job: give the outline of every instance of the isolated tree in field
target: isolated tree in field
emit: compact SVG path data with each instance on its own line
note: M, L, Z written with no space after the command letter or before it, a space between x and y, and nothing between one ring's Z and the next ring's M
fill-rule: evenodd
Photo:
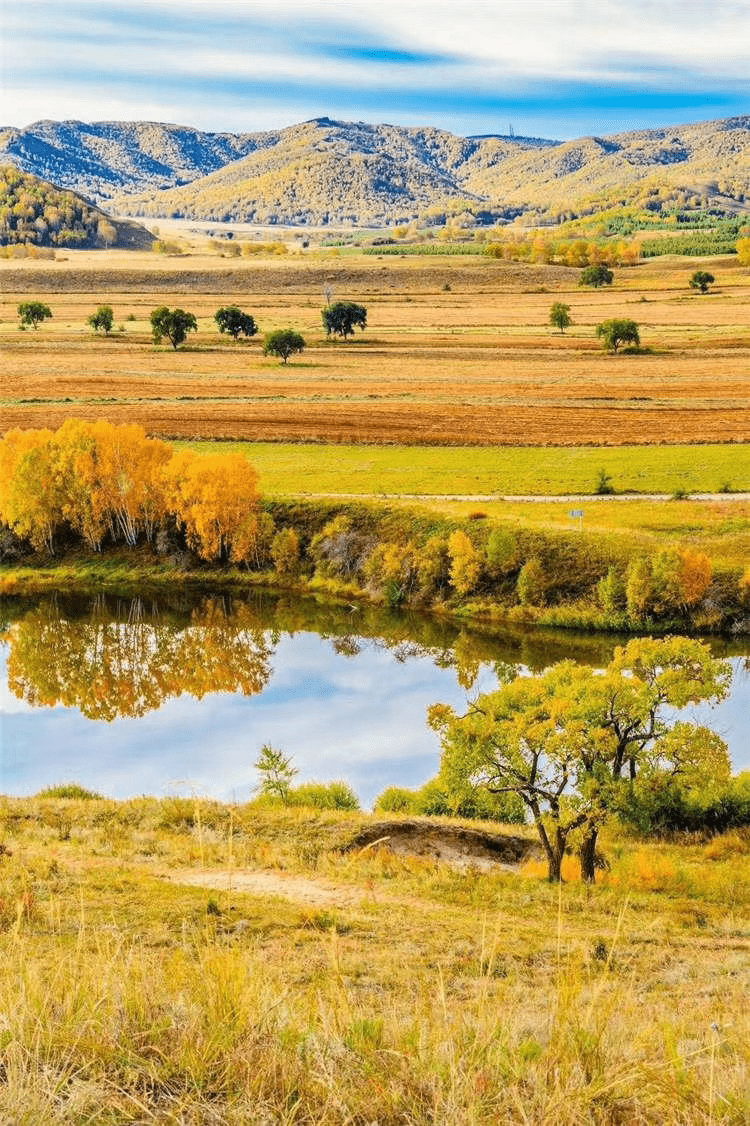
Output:
M323 309L321 314L323 324L327 335L338 335L345 339L349 335L353 335L355 327L359 327L362 331L366 328L367 310L364 306L351 302L337 302Z
M725 698L731 678L729 662L714 659L706 645L692 639L673 637L660 640L637 639L618 649L603 674L569 660L558 663L537 676L520 676L491 694L480 695L463 717L446 705L434 705L429 712L430 725L441 733L443 751L440 774L449 784L485 789L494 794L519 794L534 822L547 859L549 880L559 880L565 849L578 840L583 880L594 883L596 870L596 845L600 828L629 791L654 776L680 778L696 784L725 779L729 774L728 750L722 739L707 727L677 719L674 709Z
M305 342L302 336L294 330L288 329L280 329L270 333L265 337L263 350L265 355L278 356L285 365L292 354L300 353L304 350Z
M258 792L262 795L276 798L285 803L289 800L291 783L298 772L297 768L293 766L291 758L269 744L264 744L254 765L260 776L260 781L257 787Z
M103 331L107 336L112 328L114 319L112 306L102 305L97 308L97 310L88 317L87 322L95 332Z
M53 316L49 306L39 301L27 301L19 303L17 310L20 320L21 326L30 326L36 329L41 322Z
M570 306L564 303L556 302L551 307L549 317L550 324L558 328L561 334L564 333L564 330L571 325L572 321L570 314Z
M713 275L709 272L704 270L696 270L693 274L690 280L690 287L698 290L704 294L708 292L710 285L714 283L715 279Z
M625 319L609 319L596 326L596 335L602 339L604 347L611 352L616 353L621 343L640 345L640 340L638 326L633 320Z
M228 333L236 341L241 334L248 338L257 334L258 328L252 316L245 313L236 306L220 307L215 314L214 319L221 333Z
M175 350L186 339L188 331L197 331L197 324L195 316L191 313L178 308L171 310L164 305L151 311L150 319L154 343L159 344L163 337L167 337Z
M598 263L587 267L583 270L579 282L579 286L591 286L595 288L607 285L611 285L613 281L613 272L603 263Z
M736 244L736 250L739 264L743 266L750 266L750 237L739 238Z

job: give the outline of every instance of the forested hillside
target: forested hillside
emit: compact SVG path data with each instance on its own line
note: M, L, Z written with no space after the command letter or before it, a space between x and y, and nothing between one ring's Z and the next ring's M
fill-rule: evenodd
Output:
M21 169L107 203L119 214L267 223L379 225L420 219L433 224L462 213L482 224L522 216L532 222L545 224L621 210L623 206L658 216L676 209L712 210L719 215L750 215L750 115L730 119L559 142L532 138L499 136L459 137L442 129L334 121L324 117L283 129L254 133L205 133L186 127L146 122L39 122L25 129L0 129L0 155Z
M134 223L114 221L98 208L74 192L60 189L32 175L21 172L11 165L0 167L0 246L25 244L34 246L80 248L119 246L142 248L150 246L152 238L145 229Z

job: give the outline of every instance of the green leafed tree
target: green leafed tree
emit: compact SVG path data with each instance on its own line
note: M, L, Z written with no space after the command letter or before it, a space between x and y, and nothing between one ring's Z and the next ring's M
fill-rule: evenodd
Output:
M40 301L26 301L20 303L17 308L21 326L25 327L30 326L36 329L41 322L52 317L52 312L48 305Z
M561 334L564 333L565 328L569 327L572 323L572 319L570 315L570 306L561 302L555 302L551 307L549 317L550 324L558 328Z
M367 310L364 306L351 302L337 302L324 308L321 313L323 325L328 336L337 335L345 339L349 335L353 335L355 328L365 329L367 321Z
M607 285L611 285L613 281L613 273L611 269L603 263L599 263L585 267L581 274L579 281L579 286L590 286L597 288Z
M291 758L269 744L264 744L254 765L260 776L257 790L261 795L275 798L285 803L289 802L291 783L299 772L292 764Z
M696 270L691 277L690 282L690 287L698 290L703 294L707 293L710 286L714 283L715 279L713 275L709 272L704 270Z
M220 307L214 315L214 319L220 332L229 334L236 341L241 335L250 338L258 333L258 328L252 316L245 313L237 306Z
M103 331L107 335L110 333L113 325L114 318L112 306L102 305L97 308L97 310L88 317L87 322L95 332Z
M615 318L606 320L596 326L596 335L601 338L604 346L607 350L616 353L620 345L624 343L638 346L640 342L639 330L637 324L632 320Z
M304 338L296 331L289 329L280 329L267 334L264 340L264 355L278 356L285 365L290 356L296 353L301 353L305 347Z
M197 323L194 315L179 308L172 310L165 306L161 306L152 311L150 317L154 342L159 345L163 337L167 337L175 350L184 341L189 331L197 331Z
M724 781L730 774L726 743L708 727L679 718L674 709L726 697L731 677L729 662L713 658L707 646L693 639L674 637L663 639L637 639L618 649L603 673L566 660L538 675L517 677L497 691L479 696L465 715L457 715L448 705L434 705L429 714L431 726L440 732L443 750L440 775L452 786L485 787L490 793L519 795L535 825L547 860L549 880L560 880L564 852L575 842L578 846L583 880L594 883L597 864L596 844L601 827L630 791L657 774L687 780Z

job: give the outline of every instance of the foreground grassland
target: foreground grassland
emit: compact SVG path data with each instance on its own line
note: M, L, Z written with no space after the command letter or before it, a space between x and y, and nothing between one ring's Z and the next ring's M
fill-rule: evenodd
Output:
M4 1082L0 1087L0 1118L23 1126L64 1123L317 1124L541 1123L560 1124L739 1124L747 1121L748 1013L744 992L750 960L746 837L736 833L704 843L658 844L612 838L604 843L611 868L593 890L574 882L550 887L533 862L516 871L458 871L425 857L396 856L376 847L340 852L368 816L236 807L178 797L124 802L2 799L1 1034Z
M581 290L576 269L491 262L479 255L423 259L316 253L230 263L221 257L166 258L145 253L70 252L66 261L1 261L0 335L5 365L0 427L59 426L68 416L142 422L151 434L171 437L433 445L543 446L557 447L750 442L750 274L731 257L712 259L660 258L617 272L613 288ZM237 345L217 334L212 314L224 303L238 303L256 318L262 333L291 325L309 342L305 354L285 367L263 356L259 338ZM361 300L368 308L368 330L346 343L325 340L319 314L328 287L337 299ZM200 329L182 349L154 348L149 330L149 312L161 303L194 311ZM610 356L603 352L593 330L600 321L614 317L630 317L639 323L644 354ZM49 303L54 317L36 331L18 332L16 305L33 297ZM109 338L94 338L85 320L101 302L113 306L117 331ZM570 304L573 325L563 336L548 325L549 309L554 300ZM696 264L711 270L718 282L707 296L690 291L688 281Z

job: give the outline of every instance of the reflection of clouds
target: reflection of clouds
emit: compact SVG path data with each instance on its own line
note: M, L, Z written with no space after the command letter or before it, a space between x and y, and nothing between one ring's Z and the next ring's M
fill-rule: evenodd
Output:
M468 694L457 684L454 670L438 668L428 656L398 662L389 650L366 644L359 656L348 658L335 653L330 643L309 632L282 637L272 659L273 671L269 687L260 695L214 694L199 701L187 696L167 700L160 709L137 719L121 719L110 723L87 720L73 708L31 709L10 695L2 727L2 790L23 795L54 783L72 780L109 795L122 797L146 793L191 792L245 801L257 780L253 764L263 743L270 742L290 755L299 771L298 781L345 779L366 803L389 784L416 786L435 774L439 760L439 739L426 725L426 707L439 700L463 709ZM699 718L721 732L730 744L735 770L750 769L747 720L750 715L750 679L739 675L732 699L716 708L703 708ZM497 682L486 664L474 692L491 690ZM9 696L3 680L3 702Z
M32 706L26 701L18 698L9 690L7 676L7 663L8 649L6 645L0 645L0 717L21 712L28 712L33 710ZM0 739L2 734L2 730L0 726Z

